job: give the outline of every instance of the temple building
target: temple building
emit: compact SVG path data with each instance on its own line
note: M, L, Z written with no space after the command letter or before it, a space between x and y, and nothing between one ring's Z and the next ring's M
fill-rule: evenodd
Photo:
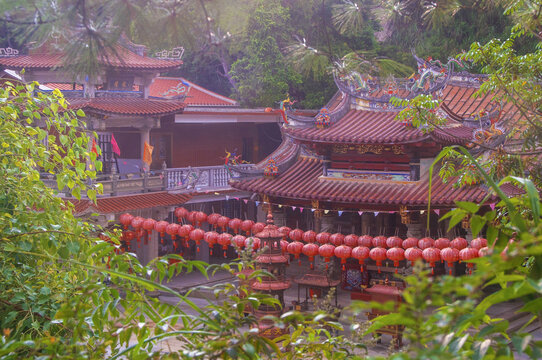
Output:
M173 210L180 205L209 212L215 210L234 216L242 216L255 211L233 204L248 194L231 188L229 184L231 173L225 165L236 164L244 168L262 160L280 144L279 114L262 108L249 109L241 108L235 100L208 90L184 78L161 76L182 67L182 49L178 48L149 55L146 47L132 43L124 35L113 47L99 56L99 71L95 76L75 75L66 58L60 39L52 39L38 46L0 56L1 79L27 82L38 81L41 85L36 91L49 92L59 88L69 103L69 110L84 110L87 127L97 133L96 143L101 150L98 159L102 161L104 167L94 182L103 184L104 193L99 196L96 204L84 197L80 200L73 199L69 193L60 193L66 200L74 204L74 212L79 216L99 215L93 219L103 225L117 222L120 214L129 211L140 216L162 220L173 218ZM147 261L170 250L155 247L137 251ZM52 187L56 187L56 180L52 174L43 174L43 180ZM146 149L152 149L146 158Z
M503 141L506 132L499 127L500 121L507 116L516 116L510 103L499 107L492 103L492 94L477 98L473 97L484 77L454 70L452 66L440 67L418 58L419 78L387 81L356 74L334 74L339 91L316 116L298 116L291 110L282 128L283 143L271 155L251 169L239 171L231 186L255 194L263 210L259 212L261 220L269 203L272 207L276 225L320 232L408 238L463 236L472 240L467 220L448 231L448 221L438 222L438 217L456 206L455 201L484 202L487 209L498 200L483 186L475 184L459 187L454 186L454 181L444 182L439 175L440 164L436 164L430 177L430 169L435 157L444 146L459 144L476 151L480 140L487 143ZM442 103L435 111L446 120L445 124L427 131L413 127L410 123L394 120L402 107L390 104L391 97L409 99L419 94L434 94ZM506 183L502 189L511 196L518 189ZM430 228L426 229L427 217L430 217ZM431 211L427 212L430 192Z

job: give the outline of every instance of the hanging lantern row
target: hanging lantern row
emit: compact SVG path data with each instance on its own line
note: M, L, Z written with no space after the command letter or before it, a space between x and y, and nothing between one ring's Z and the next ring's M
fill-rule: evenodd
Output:
M387 259L393 261L396 272L400 261L407 259L413 263L420 259L426 260L433 269L437 261L446 261L449 267L453 262L469 260L481 256L485 256L489 252L486 239L482 238L473 239L469 245L466 239L459 237L452 240L445 238L434 239L427 237L420 239L410 237L403 240L395 236L388 237L382 236L372 237L368 235L358 236L354 234L344 235L340 233L331 234L327 232L317 233L311 230L292 229L284 226L278 229L283 235L281 242L281 247L283 254L287 252L298 259L300 254L306 255L309 259L313 269L313 260L315 256L321 256L327 264L332 256L340 258L344 271L347 258L354 258L358 260L362 271L365 259L370 258L376 262L379 273L382 262ZM126 213L120 216L120 221L126 231L131 225L135 231L131 232L125 231L123 238L129 247L132 240L137 237L138 248L142 237L148 243L148 235L153 231L159 232L162 244L166 233L174 240L177 235L186 241L192 240L196 243L198 253L201 240L208 242L212 254L212 247L216 244L221 245L225 256L228 245L234 245L238 248L246 247L248 242L253 243L253 250L258 250L261 241L257 238L246 237L239 234L239 229L248 234L261 232L266 224L256 223L250 220L230 219L219 214L212 214L208 216L202 212L190 212L183 208L176 208L175 215L180 219L185 219L197 225L207 221L216 228L220 227L224 232L228 226L236 235L225 233L219 234L215 231L206 232L189 224L182 225L138 217ZM468 267L472 273L473 264L469 262ZM174 241L175 251L178 245ZM288 242L289 237L293 242Z

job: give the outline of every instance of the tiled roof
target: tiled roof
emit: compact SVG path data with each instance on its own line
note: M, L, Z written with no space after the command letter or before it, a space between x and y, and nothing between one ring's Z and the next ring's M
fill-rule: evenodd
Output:
M116 69L135 70L158 70L163 71L178 68L182 63L182 61L163 60L139 55L118 44L114 46L114 51L110 50L106 51L106 55L100 57L98 62L107 67L111 67ZM0 58L0 65L7 68L19 70L24 69L31 70L47 70L63 66L65 54L48 46L43 47L30 51L28 55L22 55L14 57L8 57Z
M403 143L420 141L429 138L419 130L407 128L398 121L394 120L396 113L392 112L386 112L359 110L350 110L347 114L327 129L319 129L315 127L297 129L288 127L285 131L294 138L302 140L335 143L353 143L357 144L372 143Z
M159 100L128 98L103 98L81 99L74 98L68 100L70 104L68 108L75 109L82 109L87 112L107 115L110 114L138 116L164 116L164 115L181 113L185 107L183 101L169 100Z
M263 177L243 181L233 182L232 186L238 189L278 197L305 200L316 200L328 202L348 203L358 205L403 205L420 206L427 205L428 200L429 180L427 175L419 181L415 181L411 183L394 183L373 181L321 180L323 161L312 157L299 157L296 163L284 173L273 179ZM488 192L481 186L468 186L460 188L455 188L450 184L443 183L438 174L433 177L431 203L437 206L454 206L454 201L466 201L481 202ZM506 185L502 190L512 192L515 188Z
M492 106L496 107L496 102L493 100L494 94L488 93L479 97L472 96L480 89L478 87L472 86L462 86L455 84L448 84L442 91L442 93L439 98L441 99L443 104L442 108L453 117L458 119L472 117L480 114L480 112L489 110ZM501 117L512 117L516 118L520 116L519 112L512 102L505 102L501 110L502 110Z
M238 106L238 103L232 99L218 94L195 84L183 78L157 77L150 87L150 96L164 98L176 96L186 96L185 103L190 106Z
M395 118L398 112L359 110L350 110L334 124L327 128L321 129L315 127L303 128L286 128L285 132L297 140L331 143L370 144L389 144L410 143L432 139L442 142L455 144L469 142L472 138L473 130L451 119L447 125L425 134L421 131L411 127L407 127Z
M102 214L113 213L150 208L158 206L170 206L179 205L184 203L192 198L192 194L173 194L166 192L153 192L155 193L137 194L133 195L117 196L98 198L95 205L92 201L87 199L80 200L74 199L64 199L74 204L74 214L90 213L94 212Z

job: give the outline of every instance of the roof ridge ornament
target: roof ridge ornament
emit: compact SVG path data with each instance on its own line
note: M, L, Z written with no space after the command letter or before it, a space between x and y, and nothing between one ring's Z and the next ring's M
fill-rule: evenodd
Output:
M315 121L317 128L322 129L326 128L330 125L331 121L331 119L328 108L326 107L322 107L319 112L315 117Z
M18 56L19 54L19 50L9 47L5 48L0 48L0 57L11 57Z
M184 47L175 47L170 50L164 49L160 51L155 52L155 58L163 60L179 60L181 59L183 55L185 50Z

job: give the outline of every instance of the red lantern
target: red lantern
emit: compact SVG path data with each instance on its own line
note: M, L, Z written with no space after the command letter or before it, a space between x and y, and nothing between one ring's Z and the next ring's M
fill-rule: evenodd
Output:
M357 247L358 245L358 236L353 234L351 234L344 237L344 244L352 248Z
M359 263L361 268L361 272L365 271L363 267L365 259L369 258L370 254L370 250L369 247L363 246L358 246L354 248L353 247L351 255L352 257L357 259Z
M228 223L228 227L233 230L234 234L238 234L240 226L241 226L242 222L242 220L238 218L232 218Z
M191 240L195 241L195 242L197 246L197 252L201 251L200 250L199 245L200 247L200 241L203 240L205 233L202 229L195 229L190 232L189 236Z
M217 224L222 230L224 233L226 230L226 226L228 226L230 220L228 217L224 216L220 216L217 220Z
M440 255L441 259L447 263L449 270L449 275L452 275L452 271L453 263L459 260L459 250L450 247L446 247L446 248L441 249Z
M403 242L403 241L401 238L394 236L390 237L388 237L386 241L386 244L388 248L399 247L401 247Z
M405 254L404 256L405 250L400 247L394 247L386 251L386 257L394 262L395 272L397 275L398 271L399 262L405 259Z
M295 259L299 259L299 256L301 254L304 244L298 241L294 241L290 243L289 244L287 248L288 253L294 255L295 257ZM299 260L299 264L301 264L301 261Z
M282 239L286 241L287 241L290 231L292 231L292 229L291 228L286 226L281 226L283 227L279 227L278 230L282 235Z
M207 221L215 230L216 228L218 219L221 215L217 213L213 213L207 216Z
M254 234L254 235L259 233L263 230L266 225L266 224L261 222L257 222L253 225L252 230L252 234Z
M136 235L137 237L138 249L140 246L140 242L141 238L144 234L142 227L145 220L144 218L137 216L132 220L131 224L132 226L136 231Z
M178 222L181 222L181 218L182 219L187 217L189 213L188 210L183 207L180 207L175 209L174 213L178 220Z
M433 247L434 243L434 241L433 239L429 237L427 237L420 239L418 242L418 247L422 250L432 247Z
M140 228L135 231L135 236L136 234L138 245L138 249L140 246L140 242L141 238L144 238L146 234L145 230L142 228Z
M204 240L208 243L208 246L210 250L210 255L214 254L213 253L213 248L216 243L217 245L219 235L217 232L213 231L208 231L210 232L206 232L204 236Z
M429 247L425 249L424 249L422 253L422 255L425 261L429 262L429 263L432 268L432 274L434 274L434 270L435 262L440 261L440 250L434 247Z
M405 258L410 261L411 261L412 265L413 266L414 266L416 261L421 259L423 258L422 254L422 250L416 247L411 247L405 250Z
M145 220L144 218L137 216L132 220L131 224L133 228L137 230L138 229L142 228L143 223Z
M186 219L194 226L196 226L196 216L197 212L195 211L190 211L187 216Z
M300 229L295 229L289 232L289 238L293 241L298 241L298 242L302 240L304 232Z
M479 250L484 247L487 247L487 240L484 238L478 237L480 238L476 238L471 241L470 246L471 247Z
M344 242L344 235L340 233L335 233L330 236L330 243L337 247L342 245Z
M243 230L246 234L248 236L252 235L250 233L254 224L254 221L250 220L245 220L241 222L241 230Z
M386 241L387 243L387 238L384 236L377 236L372 239L372 244L375 248L376 247L386 248L387 246Z
M358 246L363 246L369 248L373 247L372 246L373 237L372 237L368 235L363 235L358 238Z
M331 260L330 259L334 254L335 246L334 246L330 244L324 244L319 247L319 256L323 257L326 264L326 271L328 267L328 265L327 263Z
M321 232L316 235L316 240L319 244L323 245L328 243L330 238L331 234L327 232Z
M149 243L148 242L148 238L151 234L154 229L156 222L154 219L145 219L142 226L147 232L147 235L145 239L145 244Z
M413 237L408 237L410 238L405 239L402 244L403 249L405 249L405 250L410 248L417 247L418 243L418 239Z
M307 256L308 256L310 263L310 267L312 271L314 268L313 262L314 260L314 256L318 255L319 251L319 246L313 243L309 243L304 245L302 249L302 253Z
M467 240L461 237L458 237L451 241L451 247L461 250L467 247L468 245L468 244Z
M484 248L479 249L478 254L479 252L479 257L483 257L491 254L491 250L487 247L482 247Z
M195 217L196 223L197 221L198 226L201 226L206 220L207 222L207 216L204 212L198 211L200 212L196 212Z
M232 238L232 242L238 249L238 251L244 247L245 245L245 243L246 237L242 235L236 235Z
M134 218L135 217L128 213L123 213L125 214L121 214L119 218L120 223L123 225L126 231L131 224L131 223Z
M126 249L129 251L131 246L131 242L134 238L135 236L135 232L133 231L128 230L123 232L123 240L124 240L126 245Z
M335 248L334 252L335 256L336 256L341 259L342 269L344 272L345 268L346 261L351 255L352 249L348 246L344 245L340 245Z
M287 253L287 248L289 244L289 242L285 240L281 240L280 242L282 255L285 255L286 251Z
M376 247L372 249L371 248L369 255L372 260L376 261L377 268L379 273L381 272L380 267L382 265L382 261L386 259L386 251L387 250L382 247Z
M154 226L154 230L158 232L160 235L162 245L164 243L164 239L163 239L166 232L166 229L169 224L168 222L164 221L157 221Z
M478 249L472 248L465 248L459 251L459 257L461 261L467 261L478 257L479 256L478 251ZM467 263L467 267L469 268L469 273L472 274L472 269L474 268L474 264L472 263Z
M303 233L303 241L308 244L309 243L314 243L316 240L316 232L310 230Z
M449 239L445 238L438 238L434 243L434 247L435 247L441 250L445 248L451 247L450 246L451 243Z
M166 233L170 235L173 241L174 241L176 237L181 226L175 223L170 223L166 228Z
M231 243L233 237L231 234L227 233L223 233L219 235L217 242L221 245L223 250L224 250L224 258L226 258L226 252L228 247Z
M260 239L256 237L247 237L245 241L245 247L253 246L252 247L253 251L255 251L259 249L260 245Z
M190 232L194 230L194 228L193 226L189 224L181 225L178 231L178 235L183 238L183 239L185 243L187 242L189 238Z

